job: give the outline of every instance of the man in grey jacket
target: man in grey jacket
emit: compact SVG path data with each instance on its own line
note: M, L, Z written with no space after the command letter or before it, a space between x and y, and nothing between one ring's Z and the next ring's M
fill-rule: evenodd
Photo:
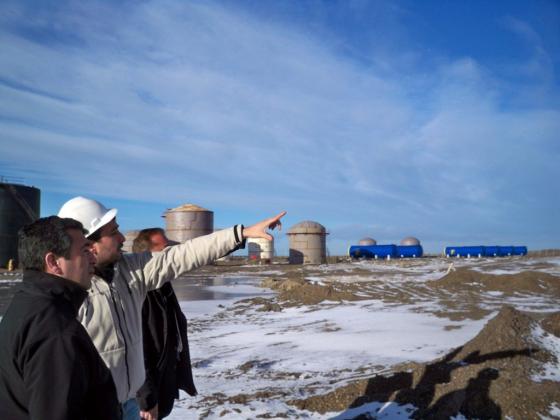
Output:
M122 254L121 250L125 239L119 229L116 218L117 210L107 208L97 201L81 197L75 197L64 204L59 211L59 216L79 220L87 231L86 236L92 243L92 251L96 258L95 273L92 279L92 286L85 301L80 308L78 318L87 330L102 358L111 371L117 390L118 399L123 406L123 420L140 419L139 408L135 399L136 393L145 380L142 331L142 306L148 291L156 289L186 272L209 263L244 245L245 238L260 238L273 239L265 230L282 226L280 221L285 212L246 228L240 225L187 241L158 253Z

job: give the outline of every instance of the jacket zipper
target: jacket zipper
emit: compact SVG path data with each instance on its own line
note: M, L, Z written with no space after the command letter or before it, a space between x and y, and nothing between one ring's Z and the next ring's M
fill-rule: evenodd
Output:
M112 301L115 308L115 311L117 314L119 329L123 338L124 347L125 353L125 364L127 376L127 381L128 387L127 396L130 391L131 387L130 382L129 370L128 359L128 355L127 342L121 323L121 319L119 313L118 306L115 299L111 285L109 285L109 289ZM124 317L124 309L123 312L123 320L126 324Z

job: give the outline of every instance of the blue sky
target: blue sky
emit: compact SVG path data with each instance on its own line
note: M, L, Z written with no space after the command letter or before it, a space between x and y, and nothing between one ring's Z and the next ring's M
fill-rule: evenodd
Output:
M329 253L340 254L365 235L384 243L398 243L404 236L415 235L431 253L452 244L518 244L536 248L560 247L560 102L558 74L560 55L560 3L556 1L148 1L28 2L4 0L0 6L0 175L19 178L42 189L42 216L55 213L63 202L76 195L90 196L118 209L122 230L163 225L162 212L183 203L194 203L214 210L216 227L252 222L286 209L285 229L302 220L316 220L327 227ZM278 235L277 252L287 254L286 236Z

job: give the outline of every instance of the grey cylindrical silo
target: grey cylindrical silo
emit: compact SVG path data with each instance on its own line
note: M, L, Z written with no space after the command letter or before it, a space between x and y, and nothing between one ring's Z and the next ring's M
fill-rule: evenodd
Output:
M133 243L140 231L141 230L131 230L124 233L125 241L123 244L123 249L122 247L123 252L127 253L131 253L132 251Z
M165 212L164 216L166 220L166 236L173 241L181 242L201 236L209 234L214 231L213 227L214 225L213 212L193 204L184 204L184 205L171 209Z
M310 221L303 221L291 227L287 233L289 237L290 248L289 255L289 264L321 264L326 262L326 237L327 233L325 227L316 222Z
M403 239L402 239L400 243L400 245L405 246L415 246L420 245L420 241L417 238L413 237L407 237Z
M375 239L368 237L364 237L366 238L362 238L359 242L359 245L366 246L376 245L377 243Z
M20 228L38 219L40 214L40 191L38 188L15 184L4 183L0 183L0 267L6 267L10 258L17 262L18 258L17 253L17 235Z

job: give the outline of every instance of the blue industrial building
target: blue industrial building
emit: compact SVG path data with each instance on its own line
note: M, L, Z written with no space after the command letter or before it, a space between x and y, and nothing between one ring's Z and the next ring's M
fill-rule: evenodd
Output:
M498 246L494 245L492 246L456 246L446 247L444 253L446 257L489 257L519 256L527 255L527 246Z
M400 245L389 244L387 245L377 245L377 242L371 238L365 238L359 241L359 245L350 246L348 253L351 258L384 258L388 259L393 258L418 258L423 256L423 249L418 239L411 237L407 237L401 241Z

